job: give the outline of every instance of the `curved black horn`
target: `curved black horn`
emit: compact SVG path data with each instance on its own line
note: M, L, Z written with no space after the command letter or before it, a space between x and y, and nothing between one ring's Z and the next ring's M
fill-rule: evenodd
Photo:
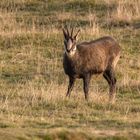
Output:
M67 36L66 32L64 28L62 28L64 37L67 38Z
M66 27L67 35L69 36L70 35L68 29L67 25Z
M74 37L76 40L76 38L80 31L80 29L79 29Z
M71 37L73 37L73 32L74 28L72 27L71 33Z

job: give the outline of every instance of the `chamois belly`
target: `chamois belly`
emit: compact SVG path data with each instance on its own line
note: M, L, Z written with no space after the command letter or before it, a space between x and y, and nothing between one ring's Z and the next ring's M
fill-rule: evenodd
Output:
M65 73L71 77L78 78L82 78L88 73L92 74L91 75L96 74L100 74L105 70L100 66L93 66L95 67L89 66L85 66L87 65L83 66L85 65L74 67L70 67L70 64L67 68L69 69L65 69Z

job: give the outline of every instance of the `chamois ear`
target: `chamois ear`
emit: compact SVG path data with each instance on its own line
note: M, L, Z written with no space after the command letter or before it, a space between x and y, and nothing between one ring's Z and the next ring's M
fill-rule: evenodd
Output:
M64 38L67 39L67 34L64 28L62 28L63 32Z
M67 25L66 26L67 35L69 38L70 35Z
M76 40L78 35L80 31L80 29L79 29L74 37L75 41Z

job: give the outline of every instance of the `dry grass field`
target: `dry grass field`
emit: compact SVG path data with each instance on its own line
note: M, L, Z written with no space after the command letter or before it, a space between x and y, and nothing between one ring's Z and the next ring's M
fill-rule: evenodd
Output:
M66 0L1 0L0 3L0 140L88 140L136 140L140 140L140 0ZM114 37L119 43L122 50L121 57L116 70L116 75L118 80L117 85L117 98L115 104L108 104L108 87L107 83L102 77L102 75L97 76L93 76L90 87L90 99L87 103L84 99L82 88L82 82L78 79L70 99L65 98L68 82L68 78L64 73L62 64L63 52L63 37L61 27L66 24L81 30L79 41L92 40L107 35Z

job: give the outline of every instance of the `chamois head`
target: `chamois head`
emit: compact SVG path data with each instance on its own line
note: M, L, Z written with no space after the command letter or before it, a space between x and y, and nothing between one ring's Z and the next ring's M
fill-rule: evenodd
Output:
M79 32L81 31L79 29L75 35L73 35L73 28L72 28L70 33L67 27L65 29L63 28L64 42L65 51L68 56L71 56L75 54L76 50L77 37Z

